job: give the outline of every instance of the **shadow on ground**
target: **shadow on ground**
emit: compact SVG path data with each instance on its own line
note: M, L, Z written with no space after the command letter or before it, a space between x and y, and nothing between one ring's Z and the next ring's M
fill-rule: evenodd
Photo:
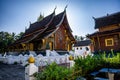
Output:
M11 65L0 63L0 80L25 80L25 67L22 66L17 64L18 65Z

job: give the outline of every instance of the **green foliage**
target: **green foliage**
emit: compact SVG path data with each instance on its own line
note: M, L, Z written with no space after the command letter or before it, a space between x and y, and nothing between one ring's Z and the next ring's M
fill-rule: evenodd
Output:
M104 67L115 68L119 68L120 66L120 53L116 53L118 54L116 56L112 51L111 54L112 52L111 56L109 53L107 57L106 58L106 53L101 54L93 56L94 57L90 56L85 57L87 58L78 57L78 58L74 60L75 62L75 71L79 71L79 76L88 76L85 74L88 74L94 71L96 71Z
M13 43L14 43L15 40L20 38L23 33L22 31L21 33L17 35L14 33L10 33L1 31L0 34L0 52L4 52L7 51L7 46Z
M120 53L117 53L116 55L112 52L111 51L112 55L112 57L111 57L110 53L107 57L105 51L104 53L98 55L83 57L79 57L73 61L75 61L75 63L74 67L70 69L63 67L59 66L55 63L53 63L47 66L42 72L38 73L35 74L36 79L39 80L74 80L82 76L83 76L89 79L91 78L89 74L94 71L97 71L101 69L102 68L108 67L111 68L120 68Z
M74 36L75 40L80 41L84 40L86 38L82 36L78 36L76 35Z
M64 67L59 66L55 63L51 63L53 64L48 65L42 72L38 73L35 74L36 79L39 80L67 80L68 78L68 74L69 76L72 72L72 70Z
M19 34L15 36L15 40L20 39L24 33L25 32L20 32Z

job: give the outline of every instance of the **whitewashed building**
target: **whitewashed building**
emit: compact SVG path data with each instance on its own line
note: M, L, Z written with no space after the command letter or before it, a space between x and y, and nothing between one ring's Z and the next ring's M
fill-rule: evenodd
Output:
M91 45L91 41L89 40L84 40L82 41L78 41L74 44L73 48L74 46L75 55L79 55L77 56L81 55L79 56L85 56L91 53L92 51L91 47L92 49Z

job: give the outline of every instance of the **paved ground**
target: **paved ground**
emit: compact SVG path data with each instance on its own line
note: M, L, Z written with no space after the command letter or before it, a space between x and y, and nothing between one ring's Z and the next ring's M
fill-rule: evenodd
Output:
M25 71L24 73L25 69L25 68L19 65L9 65L1 63L0 64L0 80L25 80Z

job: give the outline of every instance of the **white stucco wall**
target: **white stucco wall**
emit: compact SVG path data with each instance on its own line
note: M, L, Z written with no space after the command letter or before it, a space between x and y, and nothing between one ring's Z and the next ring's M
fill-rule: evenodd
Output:
M78 47L74 47L75 55L82 55L80 56L86 55L90 53L91 53L91 51L90 46L80 46ZM87 52L86 47L88 47L89 50ZM77 48L78 48L78 49L77 50Z

